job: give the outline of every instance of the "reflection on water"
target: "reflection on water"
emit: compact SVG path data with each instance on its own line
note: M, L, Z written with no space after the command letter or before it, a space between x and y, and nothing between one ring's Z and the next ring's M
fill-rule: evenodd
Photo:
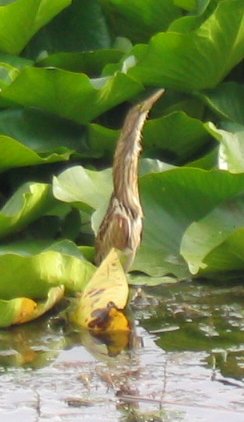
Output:
M112 337L96 338L86 331L75 329L56 314L31 324L0 331L0 422L15 420L37 421L75 421L85 417L86 421L141 422L146 421L227 421L230 417L233 422L244 421L243 383L244 379L244 329L243 288L239 285L230 288L188 283L184 283L152 289L131 305L130 313L134 319L135 331L128 337L118 334Z

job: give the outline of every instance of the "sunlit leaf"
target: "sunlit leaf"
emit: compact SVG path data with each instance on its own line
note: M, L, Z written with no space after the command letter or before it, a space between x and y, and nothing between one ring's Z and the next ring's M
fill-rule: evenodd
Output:
M74 206L81 208L87 205L96 211L92 215L91 223L93 231L97 233L98 228L105 214L110 196L112 192L112 172L110 168L99 171L90 170L80 166L74 166L64 171L57 177L53 177L53 194L58 200L70 203ZM140 165L140 174L143 175L149 173L163 172L174 167L158 160L142 159Z
M206 126L211 134L212 133L216 140L218 140L220 144L218 154L218 167L222 169L230 171L232 173L240 173L244 171L244 126L231 122L223 122L222 127L227 130L218 129L211 123L206 124Z
M118 72L113 76L94 79L89 79L87 75L82 73L76 73L54 68L35 68L28 67L23 70L10 86L6 87L1 94L2 101L7 101L11 104L16 104L28 107L37 107L43 110L71 120L80 123L86 123L100 114L120 103L131 98L143 90L142 85L134 79L122 73Z
M148 85L168 87L185 91L197 90L214 87L229 73L231 69L243 59L244 53L243 0L228 0L219 2L214 12L195 31L181 32L173 32L159 33L152 37L148 45L138 50L136 48L129 53L136 56L137 64L128 71L128 74ZM221 28L225 28L224 32Z
M17 297L38 298L45 298L49 289L56 286L64 285L67 291L81 291L89 280L94 270L93 265L87 261L66 252L61 253L60 251L48 249L36 254L31 255L24 252L15 253L13 252L2 253L0 256L1 280L0 287L0 297L3 299L9 299Z
M121 265L116 251L112 249L111 251L93 275L83 292L81 298L77 299L78 303L75 304L75 308L71 313L70 317L72 321L81 326L97 332L112 331L129 331L129 324L126 318L122 312L127 302L128 296L128 285L126 276Z
M108 199L112 191L111 175L112 177L111 169L107 169L99 172L86 169L81 166L75 166L66 170L57 177L53 177L53 193L56 198L65 202L77 203L78 202L84 203L95 209L99 207L106 197Z

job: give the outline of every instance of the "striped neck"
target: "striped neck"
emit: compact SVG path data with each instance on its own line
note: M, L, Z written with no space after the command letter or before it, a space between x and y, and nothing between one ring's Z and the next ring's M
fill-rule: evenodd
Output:
M127 115L119 138L114 157L113 170L114 196L126 206L142 215L138 189L138 164L141 148L140 139L143 126L149 111L157 99L163 94L164 90L160 89L141 103L136 105L130 109Z

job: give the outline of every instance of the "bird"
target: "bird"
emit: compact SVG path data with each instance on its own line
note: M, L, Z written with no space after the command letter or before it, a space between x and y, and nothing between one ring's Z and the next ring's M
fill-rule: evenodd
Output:
M143 101L133 106L128 112L124 121L117 144L114 155L112 172L113 176L113 189L107 210L98 230L95 242L95 262L98 266L108 254L112 248L122 252L120 254L121 262L126 273L130 269L134 260L137 249L141 243L143 224L143 211L141 206L138 185L138 169L139 157L142 149L141 144L141 133L148 114L153 105L161 96L164 92L164 89L159 89Z

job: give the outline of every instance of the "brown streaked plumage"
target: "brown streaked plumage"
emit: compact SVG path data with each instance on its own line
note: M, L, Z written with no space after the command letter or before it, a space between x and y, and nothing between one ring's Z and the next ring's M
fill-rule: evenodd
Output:
M145 121L150 110L153 105L163 93L163 89L157 91L144 101L136 105L130 109L125 119L117 145L115 152L113 164L113 190L107 211L98 231L95 244L96 254L96 264L99 265L113 247L122 251L125 257L123 264L126 271L128 271L134 259L136 251L141 241L143 212L141 207L138 186L138 162L141 149L141 132Z

